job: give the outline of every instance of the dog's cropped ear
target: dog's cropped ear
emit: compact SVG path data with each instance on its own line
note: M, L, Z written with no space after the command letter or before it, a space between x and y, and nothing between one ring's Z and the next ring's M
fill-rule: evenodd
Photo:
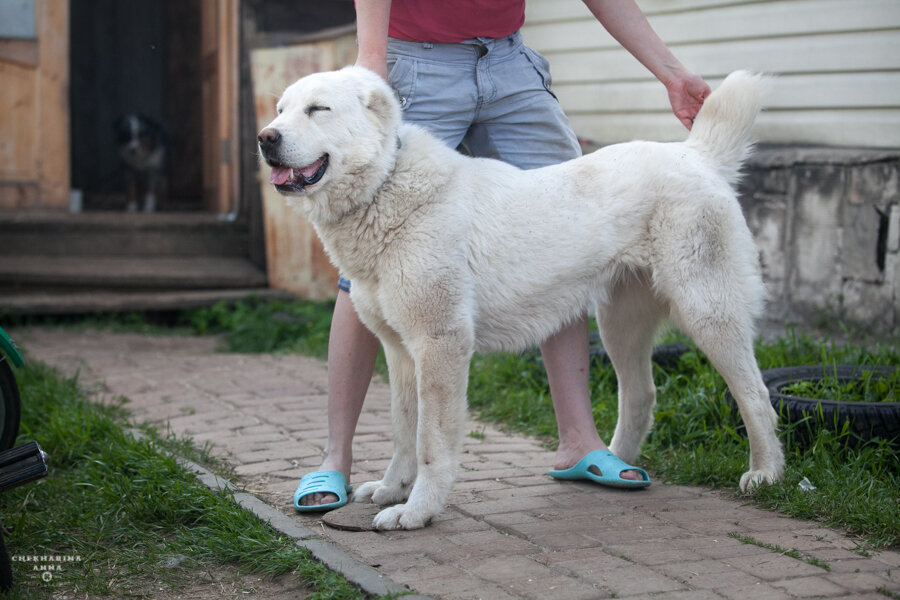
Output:
M369 90L367 98L365 99L366 107L382 119L386 119L390 117L392 99L387 96L386 90L380 87L376 87Z
M379 125L385 128L393 128L400 118L398 103L389 87L380 85L369 88L363 100L367 110L371 112L374 116Z

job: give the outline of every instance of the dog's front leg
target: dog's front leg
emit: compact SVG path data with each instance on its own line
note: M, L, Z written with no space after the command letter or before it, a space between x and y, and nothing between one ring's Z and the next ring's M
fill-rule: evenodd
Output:
M392 459L381 480L365 483L359 486L352 496L354 501L371 501L382 506L402 502L407 499L416 477L416 431L417 423L416 380L414 364L409 355L399 342L393 343L386 341L383 344L388 365L391 394L391 409L394 449Z
M414 529L423 527L443 508L455 478L466 415L466 389L473 344L471 332L459 330L418 341L413 347L418 386L417 475L415 483L406 503L387 508L375 516L374 525L380 529Z

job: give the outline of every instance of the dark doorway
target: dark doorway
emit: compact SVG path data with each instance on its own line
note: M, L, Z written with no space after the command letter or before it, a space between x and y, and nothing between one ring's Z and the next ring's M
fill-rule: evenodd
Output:
M113 125L117 118L127 113L140 113L164 125L168 133L165 192L158 205L158 211L202 210L202 61L200 3L188 0L70 0L71 74L70 101L72 129L72 187L82 191L84 210L123 210L127 203L129 174L119 157Z

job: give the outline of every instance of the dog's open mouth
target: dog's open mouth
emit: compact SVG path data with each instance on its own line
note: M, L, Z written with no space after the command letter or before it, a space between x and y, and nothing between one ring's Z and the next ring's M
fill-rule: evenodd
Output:
M327 170L329 163L329 155L325 154L312 164L302 168L293 168L282 165L272 165L272 170L270 176L269 182L275 185L279 191L299 191L320 181Z

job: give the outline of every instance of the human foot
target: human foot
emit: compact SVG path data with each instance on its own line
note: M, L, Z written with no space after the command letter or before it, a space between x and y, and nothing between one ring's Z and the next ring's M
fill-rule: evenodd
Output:
M346 477L339 471L325 470L327 471L317 471L309 473L302 478L293 497L294 508L300 512L323 511L338 508L348 503L348 495L353 486L348 485ZM334 499L329 502L322 502L330 496ZM319 501L311 501L311 497L318 497Z
M595 451L608 451L608 447L601 442L595 444L586 451L583 447L567 447L562 444L558 448L554 463L554 471L558 473L571 470ZM638 469L619 461L631 468L620 472L603 472L600 464L588 460L585 468L586 472L598 478L610 477L639 482L649 481L649 477L643 469ZM607 471L617 469L620 465L610 462ZM609 453L615 458L615 454Z
M341 500L337 494L330 491L311 491L296 499L295 506L300 510L304 510L298 507L311 507L307 510L315 510L314 507L331 505ZM309 474L333 471L341 474L344 478L344 483L349 483L350 479L350 465L353 459L341 460L337 458L331 458L337 453L330 453L326 452L326 456L319 468L315 471L311 471ZM336 479L337 485L334 491L340 491L340 486Z

